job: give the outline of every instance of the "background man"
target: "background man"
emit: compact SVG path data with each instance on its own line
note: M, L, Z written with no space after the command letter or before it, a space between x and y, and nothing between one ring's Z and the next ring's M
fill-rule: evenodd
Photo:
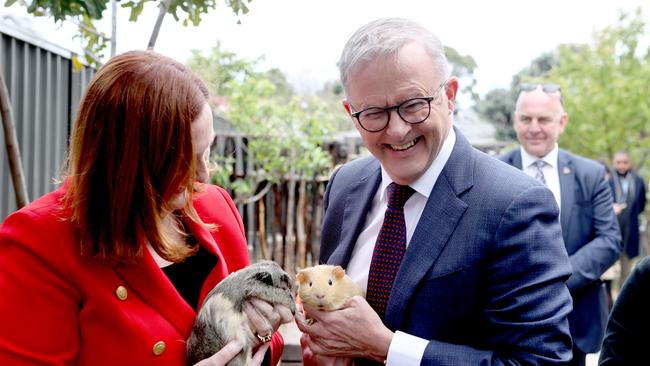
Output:
M599 350L603 336L608 313L605 287L599 277L615 262L621 252L620 235L612 207L611 193L605 178L605 168L600 164L558 148L557 140L568 123L568 116L563 108L560 88L554 84L524 84L516 104L514 126L521 146L502 156L502 160L524 171L546 185L553 193L555 201L560 208L560 218L564 242L571 261L573 273L567 283L573 298L573 310L569 315L569 322L574 343L574 365L585 365L585 355Z
M631 267L631 259L637 257L639 253L639 222L638 217L644 210L646 199L646 194L644 181L637 173L632 170L633 164L630 155L624 151L618 151L613 158L613 164L615 172L612 176L610 183L614 197L614 210L617 217L621 232L623 247L623 251L620 257L621 269L618 289L620 289L630 273Z
M346 44L339 62L342 83L346 93L345 107L372 156L347 163L333 174L326 190L320 261L343 266L357 283L367 290L366 299L354 296L341 311L327 312L306 308L316 321L310 326L299 320L305 363L327 364L323 356L357 357L391 365L563 364L572 356L567 316L571 308L570 295L564 283L570 274L568 258L562 243L557 209L550 191L525 174L478 151L451 125L459 81L450 75L442 44L431 32L405 19L380 19L360 28Z

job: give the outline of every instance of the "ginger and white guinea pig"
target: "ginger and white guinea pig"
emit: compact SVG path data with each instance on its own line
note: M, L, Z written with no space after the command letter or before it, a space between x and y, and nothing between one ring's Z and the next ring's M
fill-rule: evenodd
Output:
M299 287L298 292L301 301L313 308L323 311L330 311L342 308L349 298L357 295L361 296L365 296L360 287L346 274L344 269L340 266L328 265L318 265L300 270L297 277Z

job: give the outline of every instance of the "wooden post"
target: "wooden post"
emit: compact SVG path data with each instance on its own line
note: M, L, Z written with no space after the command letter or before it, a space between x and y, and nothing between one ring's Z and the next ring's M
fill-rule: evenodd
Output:
M268 252L266 241L266 218L265 201L263 198L258 201L258 220L259 228L258 233L261 253L263 259L267 260L271 259Z
M286 223L285 244L285 259L284 268L292 277L295 273L296 269L295 264L296 246L296 242L294 230L295 214L295 197L296 181L294 176L290 173L288 184L288 194L286 215L287 225Z
M283 232L282 223L282 183L275 186L274 192L275 199L273 233L274 231L274 254L273 259L282 267L284 267L284 242L282 232Z
M319 182L316 197L316 204L314 221L316 230L314 237L312 241L311 252L314 264L318 264L320 249L321 231L323 207L323 200L325 189L326 182Z
M298 211L296 217L297 248L297 259L299 268L306 268L306 248L307 244L306 239L305 221L307 213L307 194L306 187L307 183L305 179L301 179L299 184Z

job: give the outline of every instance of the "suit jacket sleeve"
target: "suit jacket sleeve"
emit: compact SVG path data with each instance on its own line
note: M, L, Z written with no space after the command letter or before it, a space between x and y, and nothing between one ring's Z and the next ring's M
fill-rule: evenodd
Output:
M646 342L648 327L650 323L650 317L647 312L650 307L650 298L647 294L650 290L650 258L646 258L637 265L622 289L613 307L607 326L606 334L600 356L600 365L634 365L647 358L647 346Z
M567 253L562 244L561 230L557 217L558 212L550 192L541 186L532 186L519 194L511 203L501 218L494 240L495 248L486 262L485 295L486 300L481 311L485 320L483 324L477 324L476 331L485 332L485 345L461 345L430 339L421 365L467 365L562 364L571 358L571 340L567 316L572 309L570 295L565 285L569 272Z
M643 212L645 208L646 202L646 188L645 183L642 177L639 176L637 185L639 188L640 193L639 196L639 214Z
M601 167L598 174L591 177L590 183L585 182L592 185L590 202L592 217L592 236L590 240L570 256L573 273L567 283L570 291L574 293L585 286L597 281L600 277L618 258L622 249L620 231L616 217L613 211L613 201L610 187L604 177L604 171Z

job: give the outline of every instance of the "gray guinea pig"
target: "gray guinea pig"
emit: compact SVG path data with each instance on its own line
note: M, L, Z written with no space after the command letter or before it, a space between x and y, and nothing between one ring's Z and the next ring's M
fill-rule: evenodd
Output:
M211 290L198 312L190 335L187 341L187 360L189 365L193 365L200 361L213 355L234 339L239 339L244 346L242 351L228 363L228 366L244 366L249 364L252 358L252 348L253 340L257 338L250 329L248 321L242 310L245 301L251 298L257 298L273 304L280 304L287 307L295 314L295 300L293 295L290 277L277 263L270 261L263 261L244 268L231 274Z

